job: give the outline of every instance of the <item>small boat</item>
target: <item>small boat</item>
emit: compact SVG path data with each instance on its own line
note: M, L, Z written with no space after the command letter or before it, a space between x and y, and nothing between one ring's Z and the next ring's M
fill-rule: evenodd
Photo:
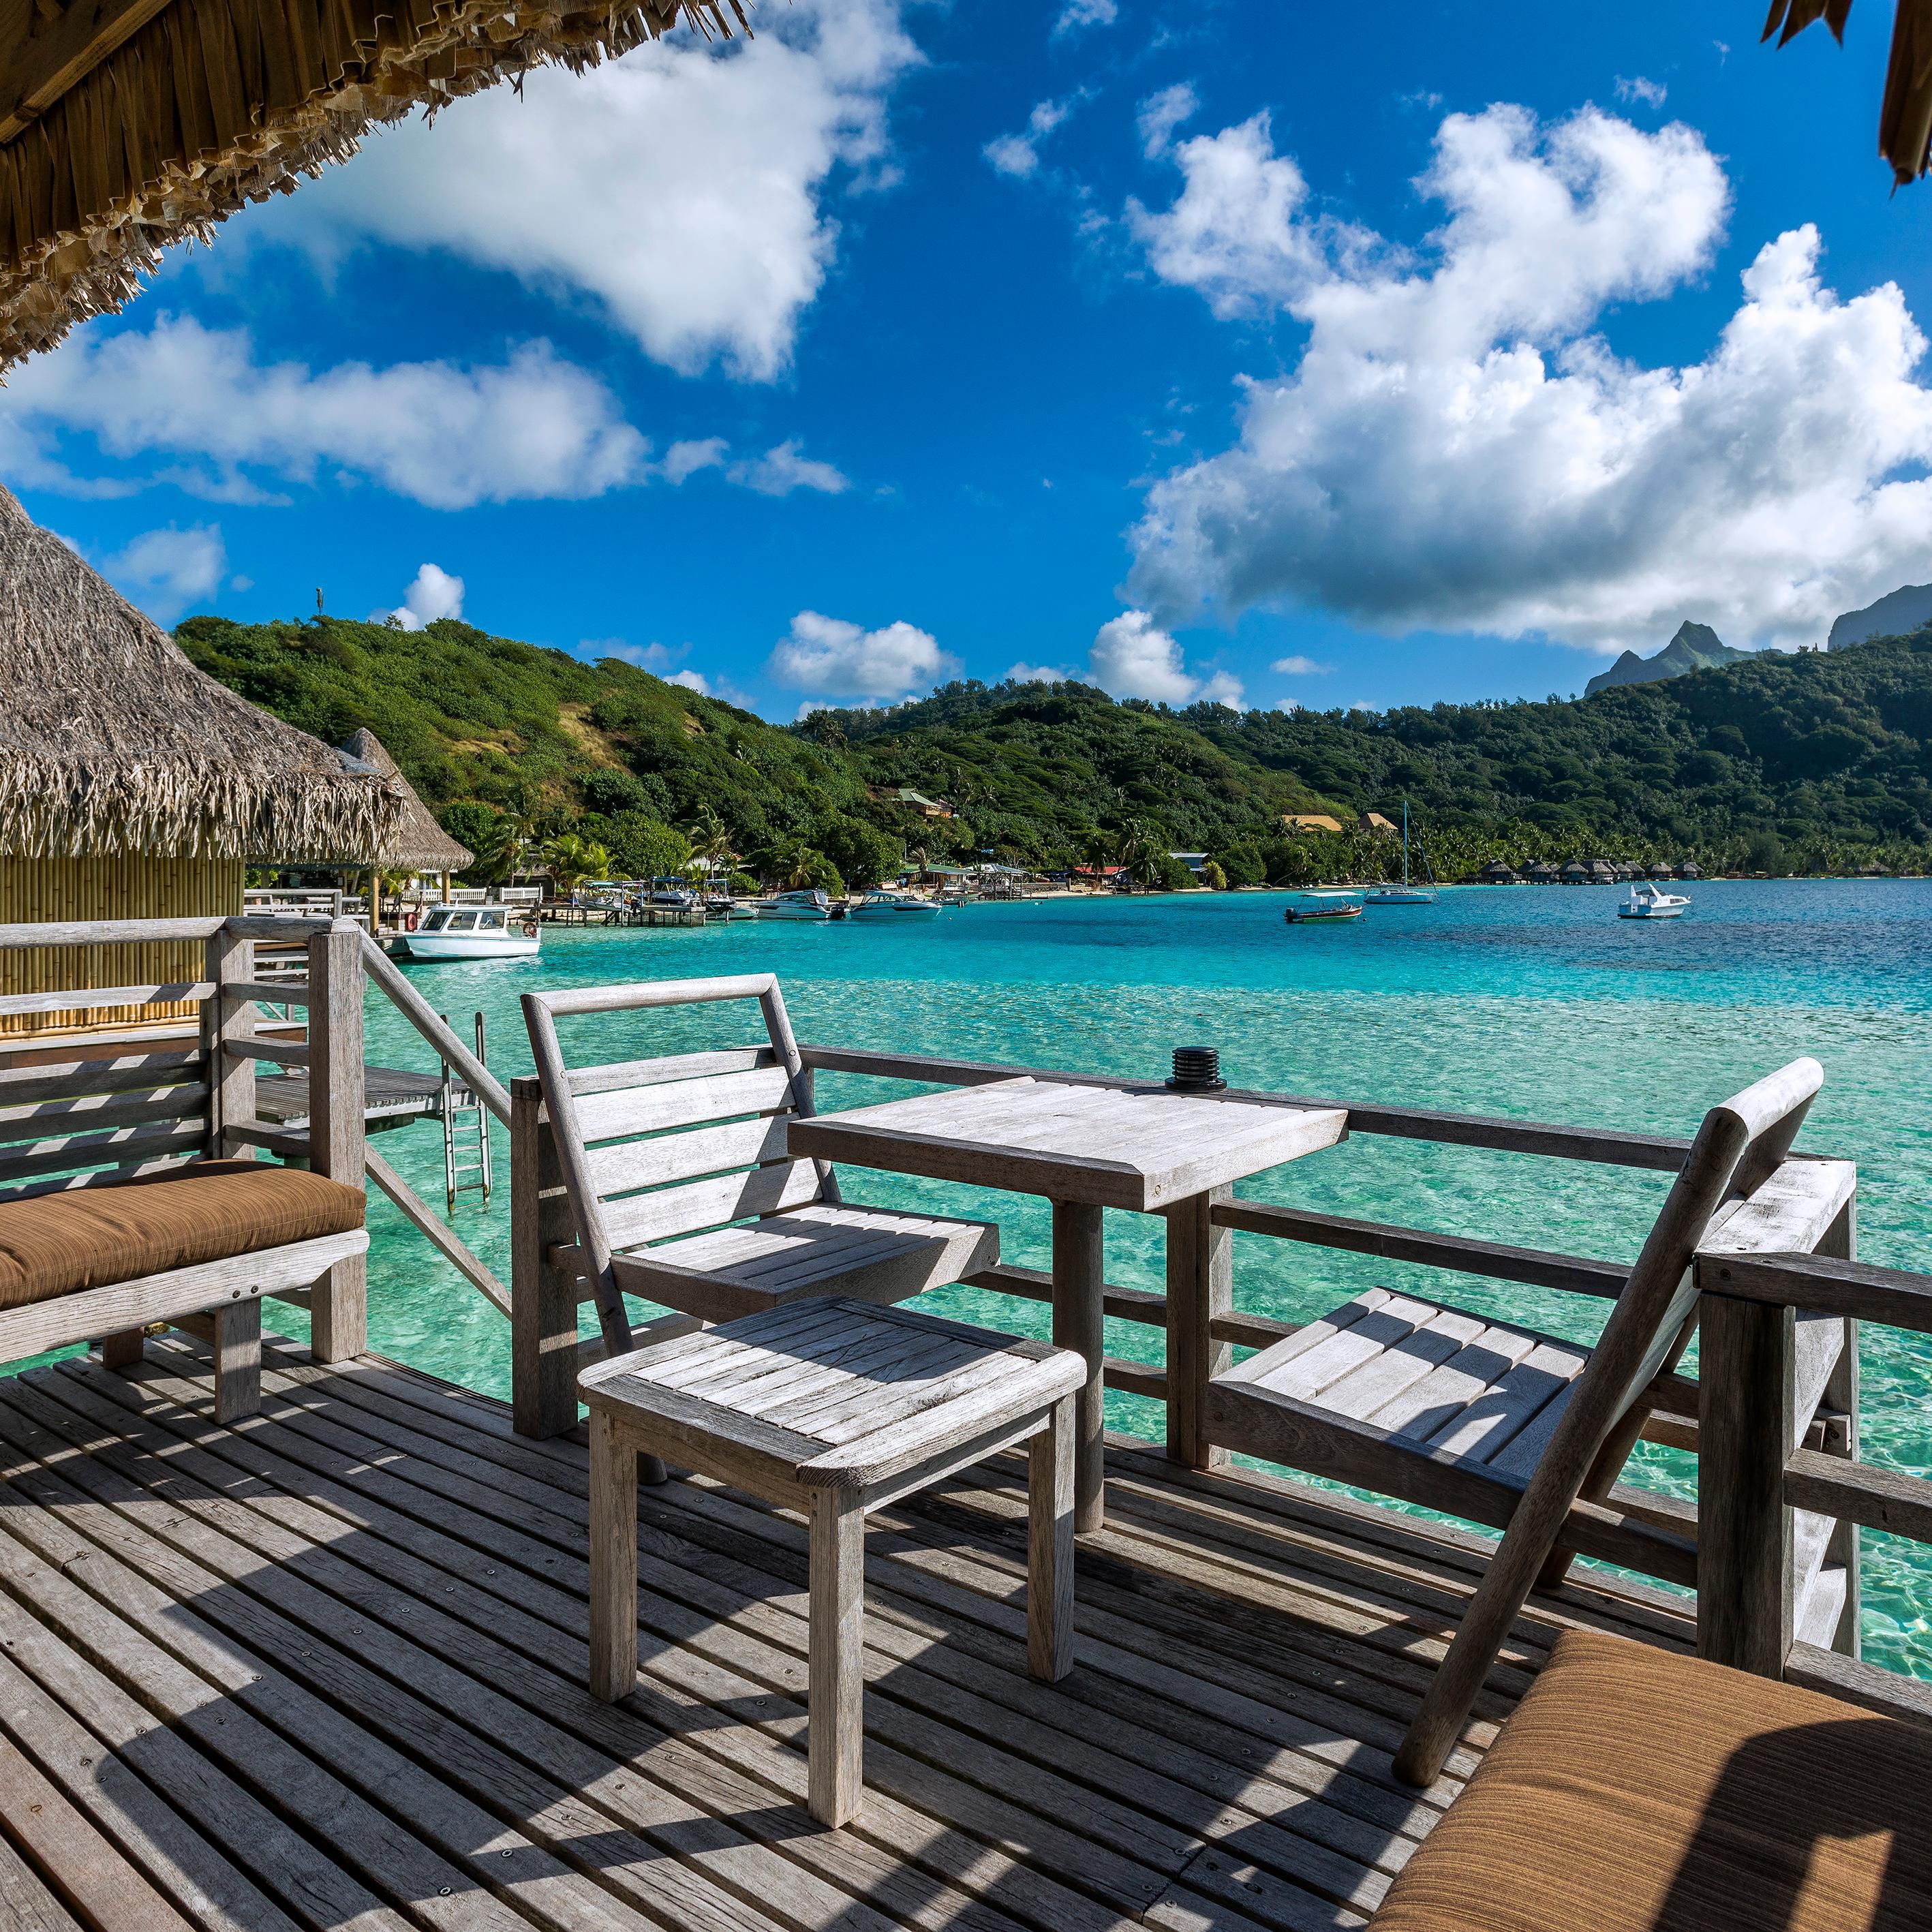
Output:
M784 892L754 904L755 914L760 919L825 921L833 916L828 896L821 890L808 889Z
M1680 917L1689 910L1692 902L1687 896L1666 892L1658 884L1648 884L1633 886L1628 901L1618 908L1618 916L1627 919L1662 919Z
M540 928L534 916L515 916L519 909L501 904L478 907L439 906L428 911L419 927L406 935L410 958L425 962L536 957L541 946Z
M880 890L866 893L857 904L848 909L848 917L866 922L890 923L938 919L941 908L937 903L910 894Z
M1346 920L1361 917L1364 909L1363 894L1356 891L1316 889L1295 892L1284 912L1286 923Z
M1388 886L1370 890L1365 895L1365 904L1371 905L1420 905L1436 904L1436 892L1411 884L1410 848L1408 802L1405 796L1402 808L1403 876L1401 886ZM1424 855L1424 870L1430 870Z

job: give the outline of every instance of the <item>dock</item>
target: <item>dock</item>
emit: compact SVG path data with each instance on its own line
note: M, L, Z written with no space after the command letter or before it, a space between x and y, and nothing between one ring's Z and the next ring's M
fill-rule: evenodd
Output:
M422 1119L440 1119L443 1109L444 1084L440 1076L369 1064L364 1070L365 1130L373 1132L404 1126ZM300 1128L308 1125L310 1109L307 1068L292 1068L278 1075L257 1073L255 1082L258 1116L280 1126ZM454 1092L456 1105L475 1106L469 1089L458 1083Z
M1389 1758L1492 1546L1484 1540L1282 1481L1182 1470L1144 1442L1112 1438L1107 1466L1113 1522L1080 1552L1078 1670L1051 1686L1025 1672L1024 1462L1008 1456L880 1515L868 1540L866 1806L853 1825L823 1832L805 1812L806 1531L800 1519L692 1478L639 1492L640 1678L631 1698L605 1706L585 1690L586 1454L580 1439L516 1437L508 1407L371 1354L323 1366L269 1340L260 1420L216 1426L202 1346L173 1335L126 1376L82 1356L0 1383L0 1685L15 1789L41 1788L62 1828L23 1829L25 1877L59 1894L153 1888L186 1925L238 1932L327 1925L755 1932L824 1927L982 1932L1259 1932L1358 1926L1450 1803L1562 1630L1578 1624L1686 1649L1692 1622L1660 1594L1574 1582L1532 1601L1444 1778L1420 1795L1394 1782Z

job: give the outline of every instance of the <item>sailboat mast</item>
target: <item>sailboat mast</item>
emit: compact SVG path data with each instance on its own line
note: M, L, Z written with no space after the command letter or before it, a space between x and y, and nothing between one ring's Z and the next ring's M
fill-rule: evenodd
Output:
M1403 882L1405 890L1408 889L1411 883L1408 836L1408 808L1406 794L1403 801L1403 816L1402 827L1404 869Z

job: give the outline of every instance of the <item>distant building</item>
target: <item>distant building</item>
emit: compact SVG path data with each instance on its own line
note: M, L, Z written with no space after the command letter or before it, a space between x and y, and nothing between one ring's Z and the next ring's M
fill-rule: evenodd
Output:
M1168 856L1183 863L1198 878L1207 862L1208 856L1204 852L1187 852L1174 851Z
M1340 832L1343 829L1340 821L1332 816L1317 814L1282 814L1282 823L1291 830L1320 830Z
M871 796L877 802L898 802L910 806L929 819L952 819L956 814L950 803L943 800L928 797L908 786L868 788Z
M1399 830L1396 824L1381 814L1372 811L1363 813L1358 819L1356 830L1364 833L1394 834Z

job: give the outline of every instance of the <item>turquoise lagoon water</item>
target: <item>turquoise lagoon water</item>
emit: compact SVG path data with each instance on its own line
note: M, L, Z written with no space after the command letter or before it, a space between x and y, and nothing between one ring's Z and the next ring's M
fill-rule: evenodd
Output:
M516 998L529 987L776 970L802 1040L1146 1077L1164 1072L1174 1044L1214 1043L1234 1084L1292 1093L1686 1134L1707 1106L1800 1052L1818 1057L1828 1073L1804 1144L1860 1164L1860 1252L1869 1260L1932 1268L1932 882L1712 882L1694 887L1692 916L1667 923L1618 921L1612 892L1582 888L1456 889L1429 908L1376 909L1348 926L1286 926L1281 895L1256 893L976 905L912 928L742 922L694 931L546 932L539 962L411 966L410 976L465 1034L474 1011L487 1014L492 1066L506 1076L530 1066ZM1643 1174L1365 1136L1244 1184L1244 1192L1316 1208L1624 1261L1635 1252L1666 1182ZM421 1368L495 1394L508 1393L508 1325L379 1198L372 1198L371 1344ZM1406 1268L1243 1234L1236 1237L1235 1298L1244 1310L1306 1319L1371 1282L1430 1293L1587 1342L1605 1312L1595 1300ZM1867 1330L1862 1357L1866 1455L1932 1474L1932 1348L1887 1330ZM1932 1676L1932 1568L1910 1544L1868 1535L1864 1574L1868 1654ZM757 1036L754 1010L738 1006L566 1022L566 1052L581 1063L746 1041ZM1006 1259L1044 1267L1048 1224L1043 1202L882 1175L853 1175L849 1196L997 1218ZM1108 1278L1160 1288L1162 1225L1153 1218L1108 1216ZM508 1279L508 1145L498 1136L500 1190L487 1210L466 1196L455 1218L463 1236ZM424 1124L384 1136L382 1148L428 1198L441 1198L440 1132ZM934 1303L1005 1328L1044 1333L1041 1305L957 1288ZM428 1066L434 1058L379 996L370 998L370 1060ZM914 1090L854 1077L820 1077L822 1108ZM1122 1356L1159 1359L1159 1331L1114 1322L1108 1346ZM1158 1406L1112 1396L1112 1426L1157 1436ZM1684 1487L1684 1459L1648 1450L1646 1480Z

